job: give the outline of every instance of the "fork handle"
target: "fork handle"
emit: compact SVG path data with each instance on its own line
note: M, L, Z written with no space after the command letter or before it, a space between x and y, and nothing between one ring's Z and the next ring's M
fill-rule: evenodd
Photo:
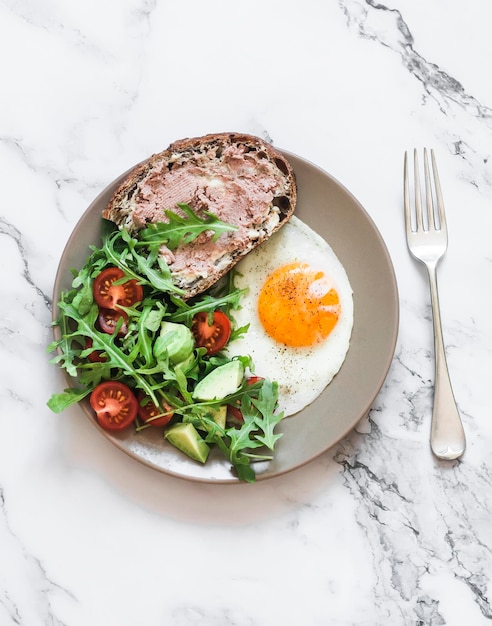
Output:
M435 456L440 459L451 460L458 458L464 453L466 447L464 430L454 396L449 375L444 346L441 323L437 283L437 263L427 265L429 278L434 331L435 365L434 399L430 440L431 448Z

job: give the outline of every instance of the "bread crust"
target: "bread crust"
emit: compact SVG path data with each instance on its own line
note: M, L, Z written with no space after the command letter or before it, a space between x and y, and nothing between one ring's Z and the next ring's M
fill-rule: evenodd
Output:
M101 216L135 233L149 222L168 221L163 210L172 210L179 214L178 202L189 204L196 212L209 211L224 221L238 225L238 233L222 233L214 248L209 237L201 238L174 251L166 258L175 284L185 291L185 299L194 296L208 289L226 273L244 256L281 227L293 214L297 199L297 190L293 168L286 158L270 144L253 135L232 132L211 134L175 141L164 151L153 155L136 167L117 189Z

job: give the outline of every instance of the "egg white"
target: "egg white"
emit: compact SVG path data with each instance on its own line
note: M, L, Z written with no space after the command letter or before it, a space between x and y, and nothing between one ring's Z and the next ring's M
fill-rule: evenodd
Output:
M279 409L284 411L285 416L297 413L314 401L330 382L340 369L348 353L353 324L353 304L352 289L344 268L328 243L308 226L296 217L292 217L283 227L239 262L235 268L240 273L235 282L237 287L250 289L241 301L241 309L232 312L239 327L249 323L249 330L243 337L230 343L228 349L229 355L250 355L255 363L255 375L277 381L279 385ZM277 268L291 262L305 262L315 269L322 270L331 280L339 296L341 311L337 324L325 341L314 346L298 348L278 343L265 332L258 315L258 298L262 287L269 274Z

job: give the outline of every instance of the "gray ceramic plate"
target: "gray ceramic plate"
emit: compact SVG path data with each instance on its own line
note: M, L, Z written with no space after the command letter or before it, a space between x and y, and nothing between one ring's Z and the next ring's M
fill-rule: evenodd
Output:
M348 355L339 373L318 399L303 411L282 421L277 430L282 433L273 461L256 466L258 480L270 478L298 468L322 454L344 437L370 409L385 379L393 357L398 329L398 294L392 263L385 245L371 218L350 193L327 173L303 159L285 152L295 171L298 187L298 200L296 215L326 239L344 265L354 292L354 327ZM138 434L129 429L121 434L114 434L99 428L87 401L80 404L87 417L101 433L128 455L163 473L191 480L216 483L233 483L238 481L231 473L229 464L214 450L204 466L188 459L165 442L159 429L148 429ZM61 291L71 286L71 268L82 266L89 253L89 244L100 244L100 215L112 193L128 173L126 172L106 188L88 208L76 226L63 252L55 281L53 302L58 302ZM52 318L57 318L58 310L55 305Z

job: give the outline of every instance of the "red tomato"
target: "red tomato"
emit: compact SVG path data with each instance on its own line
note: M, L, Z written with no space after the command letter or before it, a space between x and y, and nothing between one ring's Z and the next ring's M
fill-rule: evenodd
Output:
M89 361L94 362L106 362L107 360L106 356L101 352L103 351L94 350L94 351L90 353L87 357ZM88 348L92 347L93 343L92 339L88 338L87 336L85 344L85 348Z
M252 376L247 379L247 383L248 385L252 385L264 379L263 377L256 376Z
M231 422L238 425L243 423L244 422L244 418L240 409L231 405L227 407L228 414L232 417L232 418Z
M208 322L210 315L206 312L199 312L193 317L191 329L195 338L196 347L206 347L208 355L213 355L222 350L227 343L231 333L231 324L229 319L226 314L220 311L215 311L213 315L213 321L211 326Z
M132 390L126 385L118 381L105 381L97 386L92 392L90 398L90 402L91 406L96 413L97 420L102 427L108 430L117 431L122 430L130 425L136 419L138 408L138 402Z
M143 290L136 280L132 279L118 285L113 284L125 276L124 272L119 268L113 266L102 271L94 280L93 289L94 298L99 307L109 309L114 309L120 306L130 307L143 299Z
M122 317L123 322L118 332L118 336L125 336L128 331L128 315L123 311L117 311L113 309L109 309L99 308L98 322L99 328L104 332L108 334L113 334L115 330L118 321Z
M172 407L165 402L161 402L160 407L156 407L152 399L140 390L137 395L138 403L138 417L145 423L154 426L166 426L173 417ZM167 415L160 415L164 413Z

